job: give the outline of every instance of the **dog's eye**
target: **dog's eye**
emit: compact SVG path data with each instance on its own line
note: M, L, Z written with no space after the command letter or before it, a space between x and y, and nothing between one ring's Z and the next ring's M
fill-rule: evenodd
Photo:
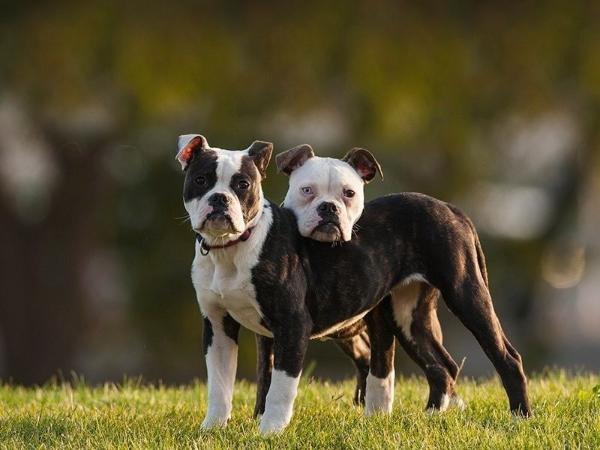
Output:
M311 195L312 193L312 188L308 186L304 186L306 187L302 187L301 190L304 195Z
M355 196L355 191L354 191L350 189L345 189L343 192L344 196L348 198L351 198Z
M238 184L238 188L244 190L248 189L250 185L248 181L244 180L241 180Z
M206 181L206 177L202 176L199 176L194 179L195 183L201 186L202 186L206 185L207 179Z

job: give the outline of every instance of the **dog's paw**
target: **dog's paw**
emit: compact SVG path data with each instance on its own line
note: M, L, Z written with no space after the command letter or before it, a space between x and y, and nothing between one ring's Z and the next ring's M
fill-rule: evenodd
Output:
M367 377L365 401L365 412L366 416L370 416L374 414L391 414L394 400L394 373L393 371L385 378L378 378L370 374Z
M201 425L201 430L208 430L217 427L223 427L227 424L229 417L228 415L207 415Z
M450 401L448 407L451 408L455 408L463 412L466 408L466 403L457 395L455 394L450 397Z
M439 406L428 406L426 411L431 414L444 412L451 408L455 408L462 411L466 408L466 405L462 399L458 395L454 394L450 395L446 394L443 394L440 400Z
M450 405L451 399L450 395L444 393L439 400L439 406L434 402L432 405L431 403L427 406L426 411L429 414L443 413L447 410Z
M259 427L261 435L266 435L278 433L282 432L289 423L290 419L286 418L285 415L276 417L272 417L271 415L265 414L260 419L260 423Z

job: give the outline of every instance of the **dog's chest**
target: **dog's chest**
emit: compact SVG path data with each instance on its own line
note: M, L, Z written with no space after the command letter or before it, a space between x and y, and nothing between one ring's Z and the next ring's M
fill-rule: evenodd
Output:
M239 267L233 264L220 264L215 266L209 261L201 261L194 265L192 271L192 278L196 291L198 300L203 313L208 314L215 308L227 311L231 317L243 326L256 333L267 336L273 336L261 323L262 315L259 304L256 300L256 292L252 280L251 267Z

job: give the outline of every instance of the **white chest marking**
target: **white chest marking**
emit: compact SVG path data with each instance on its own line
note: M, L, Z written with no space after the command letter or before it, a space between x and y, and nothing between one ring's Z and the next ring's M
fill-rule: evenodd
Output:
M269 207L265 207L250 237L247 241L225 249L213 249L206 257L200 253L200 245L196 242L196 253L192 266L192 279L200 307L204 316L209 315L212 309L226 310L236 321L253 332L272 338L272 333L261 324L262 314L260 307L256 299L256 292L252 280L252 270L258 262L261 250L272 222L272 212Z

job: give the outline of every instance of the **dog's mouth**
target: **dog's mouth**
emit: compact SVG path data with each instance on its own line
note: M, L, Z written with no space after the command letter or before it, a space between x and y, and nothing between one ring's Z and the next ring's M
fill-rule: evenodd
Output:
M199 231L209 232L213 234L230 234L238 232L233 224L231 217L226 212L217 211L209 213L206 218L202 224Z
M339 223L331 220L321 220L317 226L312 230L311 237L316 240L323 242L333 242L342 240L342 231Z

